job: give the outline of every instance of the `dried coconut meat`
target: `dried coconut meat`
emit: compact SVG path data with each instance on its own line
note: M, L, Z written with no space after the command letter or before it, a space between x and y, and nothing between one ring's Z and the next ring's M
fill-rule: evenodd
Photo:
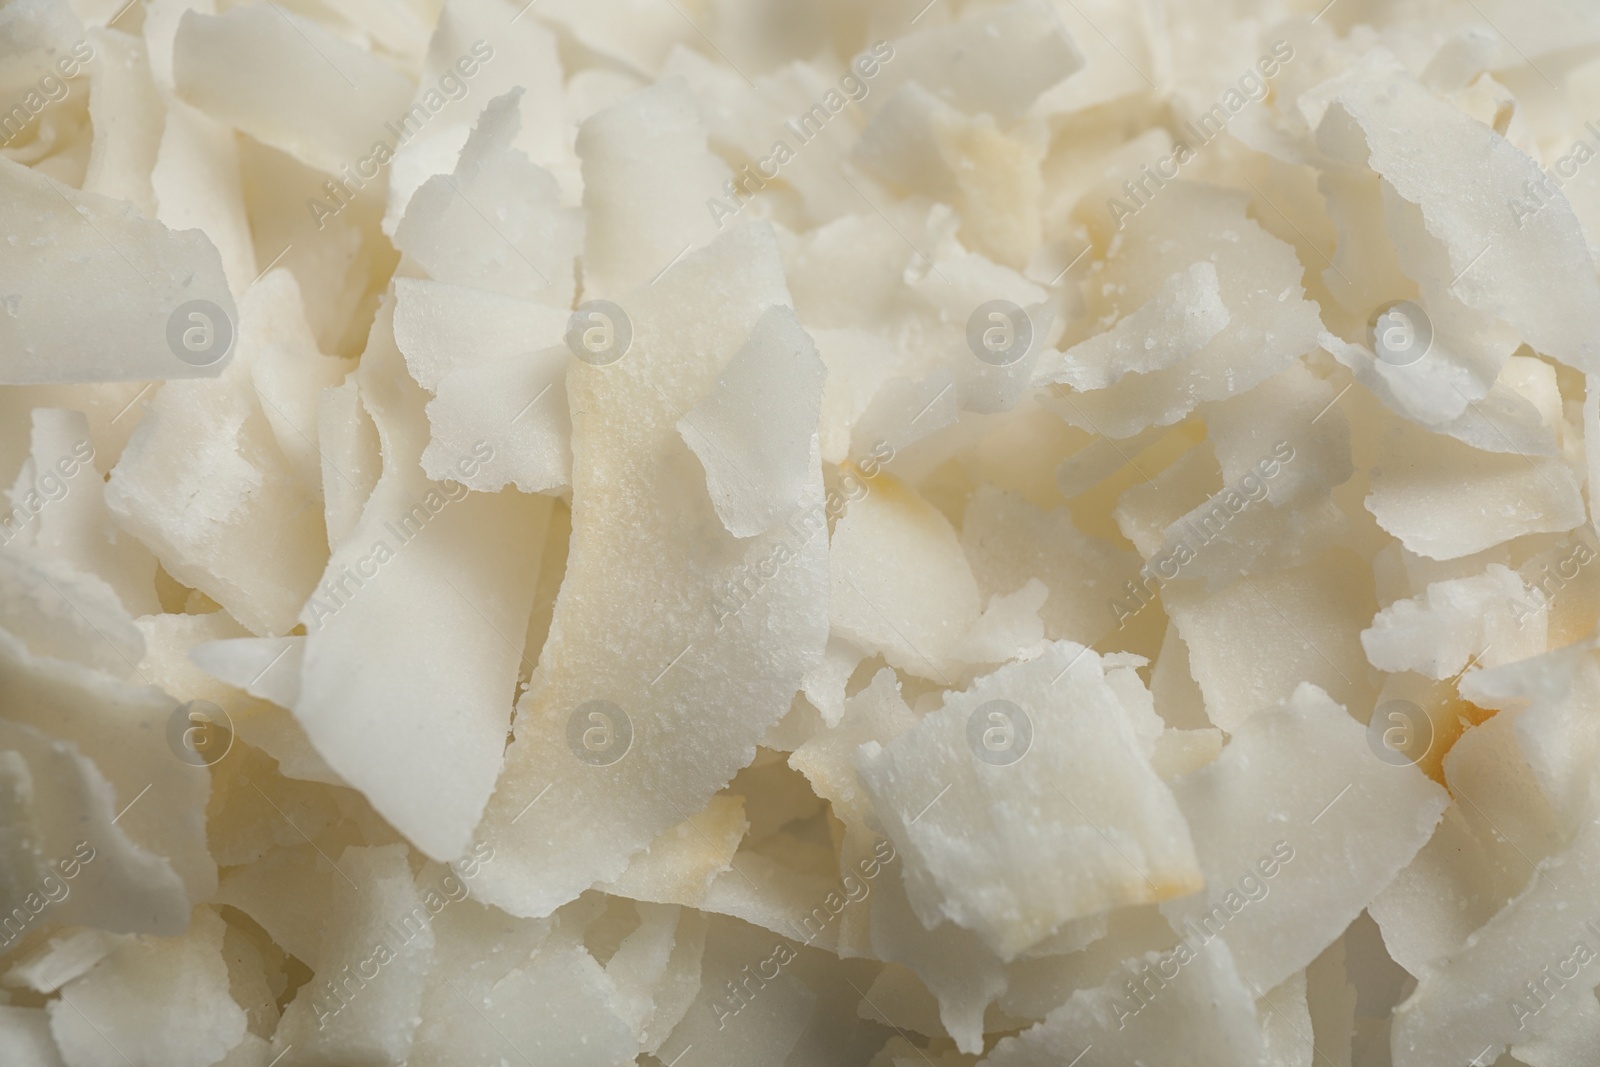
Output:
M1108 0L0 0L0 1067L1368 1067L1594 1067L1600 1037L1600 12L1579 0L1244 0L1142 5Z

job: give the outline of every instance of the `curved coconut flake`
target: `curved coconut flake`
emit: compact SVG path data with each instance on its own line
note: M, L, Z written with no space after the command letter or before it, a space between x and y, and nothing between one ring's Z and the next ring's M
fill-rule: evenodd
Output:
M153 686L135 686L88 668L30 653L8 633L0 629L0 703L10 721L33 727L55 739L73 743L115 790L119 828L137 844L169 862L181 878L190 903L208 899L216 888L216 865L206 848L205 809L211 783L206 770L175 758L165 735L177 702Z
M1379 924L1388 953L1413 976L1419 976L1437 960L1460 948L1518 889L1503 883L1501 873L1463 814L1464 806L1452 803L1434 834L1408 865L1368 905L1369 914Z
M553 171L565 190L576 185L576 160L572 152L572 129L562 84L563 70L554 34L532 17L508 17L503 0L450 0L440 5L413 104L431 111L427 124L412 122L405 127L411 134L394 145L394 158L390 165L388 203L382 229L392 235L415 192L432 176L451 172L478 116L477 104L466 104L467 96L438 105L437 85L470 69L469 92L475 100L490 100L520 85L526 94L522 126L512 142L537 164Z
M823 381L826 371L811 340L787 307L773 307L763 315L746 343L727 364L713 389L676 423L678 431L705 468L707 487L718 515L734 537L752 538L802 510L819 460L816 440Z
M201 229L217 247L229 283L234 292L242 292L258 274L251 230L244 202L237 142L234 131L173 96L164 96L165 120L150 182L156 198L155 219L175 230ZM163 75L156 43L151 41L151 63L159 83L170 85L170 54L166 59L168 71ZM147 9L147 41L158 15L156 5ZM184 10L174 4L164 5L173 18L173 29Z
M1499 564L1492 564L1479 576L1430 584L1421 595L1386 606L1360 636L1372 665L1387 672L1414 671L1438 680L1455 676L1471 663L1491 667L1534 656L1545 650L1547 614L1540 600L1520 576Z
M1490 128L1433 95L1405 74L1370 75L1349 80L1322 121L1337 123L1340 110L1358 127L1326 146L1343 155L1360 156L1358 140L1365 143L1366 162L1405 200L1420 207L1428 233L1446 244L1452 279L1429 279L1446 287L1466 305L1510 324L1529 345L1587 373L1600 370L1600 280L1572 206L1557 190L1540 209L1517 212L1529 182L1542 182L1544 175L1539 165Z
M728 167L705 146L706 135L686 86L677 78L658 83L589 118L579 129L576 148L582 163L587 227L582 285L587 298L614 298L654 279L687 252L710 241L719 231L705 201L721 193L729 175Z
M248 362L251 381L281 451L301 483L315 486L321 479L317 408L322 390L338 386L354 366L348 361L322 354L307 322L300 286L292 271L279 267L260 277L240 299L242 361Z
M197 667L223 682L284 708L292 708L298 698L306 639L303 635L279 638L242 637L215 640L195 645L187 654Z
M910 285L911 305L910 312L895 332L903 368L911 374L926 373L928 381L947 369L955 380L956 397L962 410L984 413L1005 412L1015 408L1029 388L1039 361L1046 357L1055 326L1056 310L1045 290L1014 271L976 254L944 256L936 269L930 270ZM975 313L990 301L1007 301L1025 314L1032 336L1026 350L998 366L978 357L970 332ZM912 427L925 434L938 427L934 412L919 406L912 415ZM992 311L985 327L996 324Z
M0 263L0 293L4 294L8 313L0 317L0 384L214 378L227 366L227 356L203 367L179 358L169 344L169 321L189 300L209 300L233 325L239 321L216 247L198 230L175 231L140 215L132 205L97 193L75 190L39 172L0 158L0 227L12 244ZM61 301L58 294L69 289L92 291L97 298L87 302Z
M1565 832L1571 834L1587 823L1599 800L1591 769L1600 758L1600 726L1592 712L1600 698L1600 665L1594 654L1595 642L1592 635L1569 646L1518 662L1470 672L1459 682L1463 697L1483 707L1524 709L1514 718L1519 750L1533 770L1541 792L1555 812Z
M1566 999L1589 995L1600 978L1600 970L1593 963L1600 955L1600 906L1590 889L1600 875L1600 823L1589 822L1566 849L1542 861L1526 889L1503 908L1460 948L1426 968L1414 992L1395 1010L1392 1043L1396 1067L1444 1067L1500 1054L1512 1043L1532 1040L1555 1025L1559 1012L1539 1010L1545 1001L1532 999L1527 982L1536 988L1550 968L1573 973L1558 986L1551 980L1542 998Z
M1517 712L1503 712L1458 736L1443 762L1446 781L1456 799L1425 847L1367 907L1380 926L1391 956L1419 978L1439 960L1460 949L1480 927L1537 876L1531 866L1560 849L1567 840L1563 822L1544 795L1539 778L1518 743Z
M828 559L830 578L830 618L833 632L858 647L883 654L891 665L926 678L947 681L960 672L955 650L979 617L981 605L977 586L950 522L911 488L887 473L857 484L851 494L860 493L834 528Z
M952 204L962 215L961 238L966 245L1005 264L1022 268L1040 241L1041 158L1044 147L1023 127L1019 136L1008 135L991 115L969 116L948 105L915 81L900 86L859 136L850 160L867 172L888 182L891 186Z
M1269 574L1247 575L1223 589L1209 593L1186 583L1161 588L1162 601L1188 649L1190 669L1204 696L1206 713L1214 725L1231 733L1252 716L1290 697L1302 682L1311 682L1351 708L1368 706L1376 690L1376 675L1368 664L1357 635L1379 610L1365 564L1351 556L1336 552L1310 564ZM1121 603L1124 611L1140 609L1137 601L1131 597Z
M870 741L885 745L912 728L917 722L901 697L899 680L891 669L881 668L866 687L845 699L839 721L815 734L789 756L789 764L806 776L816 794L829 802L834 815L849 826L866 828L871 803L862 789L853 760L856 749Z
M1401 423L1390 429L1381 439L1381 452L1371 472L1371 489L1365 505L1383 529L1397 537L1408 550L1434 560L1454 560L1529 534L1570 531L1587 520L1579 485L1570 465L1562 458L1483 452L1459 441Z
M1204 260L1169 276L1151 299L1108 330L1074 346L1061 356L1060 368L1041 378L1046 381L1061 381L1079 390L1103 389L1113 385L1130 373L1148 373L1181 363L1206 347L1230 322L1229 312L1222 302L1215 264Z
M543 350L562 343L571 312L473 286L399 276L395 280L394 335L411 376L428 392L437 393L443 381L453 372L486 364L501 358Z
M564 381L572 352L562 343L570 312L478 288L416 279L396 278L395 338L413 378L436 397L427 407L432 436L423 456L423 467L431 478L454 480L480 491L494 492L513 484L525 492L551 491L567 485L570 479L570 421ZM482 439L493 443L494 455L465 474L456 462Z
M1191 892L1201 884L1187 830L1168 789L1152 770L1116 691L1108 684L1100 657L1071 642L1057 642L1032 661L1004 666L965 692L948 694L944 706L888 745L866 744L856 757L862 783L906 866L908 895L919 918L930 929L945 918L977 933L991 949L1009 960L1065 923L1116 905L1149 902ZM990 732L1010 727L1000 751L1029 742L1020 759L1008 763L991 755ZM1022 708L1025 724L984 707L1000 699Z
M134 940L123 944L86 974L68 984L49 1006L51 1030L66 1062L73 1064L160 1063L176 1067L212 1067L246 1037L246 1015L229 993L229 971L221 954L226 924L208 907L196 910L192 927L183 937Z
M175 382L159 391L110 475L105 501L120 526L150 548L171 575L212 597L257 634L282 634L295 627L295 617L311 590L327 555L317 484L304 483L279 444L264 398L252 382L252 344L241 341L242 352L220 379L212 382Z
M105 505L105 484L95 460L91 422L81 411L52 408L32 409L31 456L21 473L12 499L31 507L38 502L38 523L31 542L40 550L72 563L79 571L104 579L130 614L139 615L160 609L155 590L156 560L142 544L116 527ZM38 499L40 488L52 489L56 480L66 484L61 496L46 509Z
M1510 1046L1510 1053L1519 1061L1534 1067L1560 1067L1564 1064L1578 1063L1595 1048L1600 1046L1600 1000L1591 995L1564 998L1549 1005L1550 1022L1536 1038L1520 1041Z
M391 139L386 124L404 116L414 91L408 78L383 58L331 33L315 20L265 4L250 4L214 16L191 10L180 19L173 47L173 76L178 96L216 120L291 155L312 168L343 177L342 168L352 168L373 153L374 141Z
M14 548L0 552L0 626L24 642L32 653L76 663L124 680L131 676L144 656L145 642L134 621L120 603L113 589L93 573L85 573L62 561L33 550Z
M156 216L156 199L150 181L162 135L164 108L152 76L148 53L142 38L115 29L95 27L84 38L95 49L97 62L91 67L89 112L94 134L82 190L136 205L141 215L150 219Z
M339 386L324 389L317 400L317 425L321 462L320 484L322 489L327 540L330 549L340 544L356 524L381 474L382 460L377 430L361 399L358 379L352 375Z
M1182 1062L1199 1067L1230 1067L1265 1063L1266 1047L1256 1006L1257 993L1238 972L1226 944L1218 941L1186 956L1155 952L1125 962L1107 983L1076 992L1041 1023L1016 1036L1004 1038L982 1062L987 1067L1052 1067L1075 1060L1084 1067L1117 1067L1133 1063ZM1147 991L1143 997L1135 997L1126 986ZM1161 972L1170 970L1175 978L1165 981Z
M36 924L84 924L115 933L179 934L188 923L191 901L172 863L139 843L116 823L122 803L99 769L70 742L55 739L29 726L0 720L0 749L9 757L0 771L6 797L7 837L21 846L8 860L4 881L6 910L0 917L0 934L9 949Z
M306 962L316 976L299 988L274 1030L272 1055L283 1056L291 1046L312 1062L404 1063L410 1051L427 977L435 958L434 916L450 903L450 898L414 880L405 846L346 847L334 865L343 877L332 878L333 897L323 903L327 916L326 935L314 956Z
M1182 181L1170 184L1124 223L1094 284L1092 313L1123 317L1153 300L1167 279L1199 262L1211 262L1216 272L1220 300L1228 313L1227 325L1210 342L1183 361L1144 373L1129 373L1108 388L1064 395L1060 412L1071 424L1118 439L1131 437L1150 426L1174 424L1202 401L1217 400L1248 390L1317 347L1323 330L1317 305L1306 299L1300 282L1304 271L1291 246L1275 238L1246 214L1247 195ZM1182 327L1181 317L1168 327Z
M427 438L421 392L406 374L385 318L379 318L362 363L363 396L372 412L383 446L384 470L357 525L337 548L300 616L308 631L296 715L324 760L429 857L448 862L464 852L499 770L537 574L540 544L527 534L548 502L510 492L492 495L469 493L463 485L431 482L418 464ZM485 443L456 459L469 467L493 449ZM451 728L438 727L445 708L452 714Z
M480 492L497 492L511 485L525 493L555 492L571 481L571 425L565 383L572 352L564 346L507 356L451 371L440 381L435 399L426 406L432 434L420 461L430 478L460 483ZM492 445L493 455L475 464L462 465L462 458L482 451L484 441Z
M551 924L514 920L474 902L464 900L441 913L436 923L440 962L428 977L410 1062L515 1063L536 1055L534 1062L589 1067L631 1062L640 1049L625 1009L635 1001L624 996L607 968L602 968L575 933L550 928Z
M903 361L902 355L886 340L868 331L857 329L808 329L826 369L820 411L819 441L823 461L836 464L844 462L851 454L852 431L874 397L893 377Z
M968 114L988 113L1008 124L1021 117L1040 94L1082 69L1084 60L1055 10L1021 1L985 9L950 25L924 25L890 43L887 56L880 50L873 53L886 61L875 93L888 93L907 81L914 81Z
M612 895L643 901L680 904L700 908L714 880L724 871L732 868L733 858L749 827L741 797L714 796L703 811L661 833L645 850L635 854L624 872L615 880L599 883L594 888Z
M575 291L574 261L583 245L583 222L575 210L561 207L561 191L549 172L531 162L513 143L521 126L522 90L518 87L488 102L467 140L451 174L431 176L412 197L394 235L395 246L418 262L435 281L478 287L517 298L569 308Z
M42 993L49 993L86 972L128 939L129 935L112 934L92 927L70 927L48 939L44 944L21 954L5 973L6 985L24 987Z
M1373 757L1363 727L1317 687L1305 682L1281 707L1254 716L1238 727L1217 761L1176 782L1173 789L1193 835L1207 889L1200 895L1163 904L1162 911L1180 934L1202 944L1220 937L1227 942L1243 981L1260 992L1272 988L1316 959L1427 841L1449 801L1445 791L1412 766L1397 767Z
M634 328L633 348L620 360L604 368L574 364L567 383L574 416L573 534L565 578L534 686L519 705L515 742L479 834L500 856L482 875L482 898L516 914L545 915L597 881L619 876L630 857L668 827L689 817L755 756L755 745L788 708L806 672L821 656L827 634L824 504L820 470L813 473L801 526L785 525L741 543L726 532L700 486L703 470L676 430L677 421L708 392L768 307L788 301L774 240L766 227L741 227L625 299ZM631 721L631 748L607 767L590 765L569 748L573 715L593 699L613 702ZM756 575L760 591L741 609L718 617L716 590Z
M871 945L874 956L910 968L938 1001L938 1023L964 1053L981 1053L984 1043L984 1020L988 1007L1007 990L1007 968L976 933L946 921L931 930L925 928L907 898L902 862L895 862L877 876L871 901Z

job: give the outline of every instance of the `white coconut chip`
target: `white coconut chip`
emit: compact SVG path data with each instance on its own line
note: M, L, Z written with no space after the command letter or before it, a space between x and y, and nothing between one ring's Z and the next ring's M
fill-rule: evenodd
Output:
M165 736L176 702L154 687L133 685L78 665L31 654L6 632L0 630L0 701L8 710L8 721L20 728L30 727L49 738L40 740L65 761L85 760L78 771L34 775L39 781L84 790L111 788L95 805L107 821L116 816L118 830L175 872L190 904L209 898L216 885L216 865L206 848L204 810L211 783L202 771L173 757ZM166 933L170 922L181 922L188 905L164 909L157 921ZM67 804L50 816L71 823L86 804ZM176 888L165 874L153 880L170 901Z
M44 1008L7 1006L0 1006L0 1052L5 1055L7 1063L20 1067L66 1067L50 1030L48 1012Z
M1122 582L1134 578L1137 561L1132 555L1080 532L1067 509L1042 510L1020 496L985 485L969 500L962 528L962 544L982 594L991 597L1016 590L1031 580L1043 580L1049 593L1040 611L1048 639L1097 640L1111 620L1105 604L1122 593Z
M32 415L31 456L20 471L12 499L38 514L37 524L19 531L18 545L27 543L73 564L77 569L105 580L127 611L140 615L159 608L154 587L156 560L141 543L116 527L105 505L105 487L93 445L94 433L85 413L68 409L35 408ZM45 499L59 493L48 509L42 506L41 490Z
M1477 577L1430 584L1422 595L1389 605L1374 618L1372 627L1362 632L1361 641L1373 666L1386 671L1416 671L1437 680L1456 676L1472 662L1487 668L1537 655L1546 646L1546 610L1523 611L1520 606L1532 600L1530 588L1521 577L1501 565L1492 565Z
M398 248L416 261L435 281L470 286L563 308L570 306L575 289L574 262L583 242L583 224L575 211L562 207L560 188L549 172L531 162L514 143L521 126L521 89L515 89L489 101L465 143L451 174L434 175L421 185L411 199L393 237Z
M891 665L927 678L946 680L958 672L956 648L980 614L979 593L956 534L945 517L892 475L883 474L857 486L861 497L851 502L835 529L829 547L831 625L833 632L859 647L883 654Z
M1130 1063L1178 1061L1219 1067L1262 1063L1266 1048L1253 994L1236 969L1225 942L1218 942L1188 956L1155 953L1128 961L1128 976L1114 972L1111 983L1077 992L1039 1024L1017 1036L1005 1038L983 1062L990 1067L1047 1067L1076 1060L1087 1067L1107 1067ZM1168 971L1175 980L1163 980ZM1145 993L1134 995L1142 984Z
M278 636L293 628L298 610L310 593L325 559L326 543L317 484L306 482L281 447L265 396L253 383L254 358L272 359L272 349L240 341L240 355L217 382L170 382L178 388L160 390L110 475L105 502L120 526L148 547L170 573L212 597L255 633Z
M1121 320L1155 299L1168 278L1204 260L1214 266L1221 303L1228 313L1227 325L1204 346L1179 363L1124 377L1109 388L1065 396L1063 413L1073 425L1117 438L1130 437L1150 426L1173 424L1201 401L1221 399L1254 386L1316 347L1321 330L1319 314L1300 286L1301 268L1291 249L1246 216L1243 198L1232 192L1180 182L1165 189L1128 220L1112 246L1102 274L1094 281L1096 313ZM1169 321L1161 343L1184 349L1187 324L1181 315Z
M1054 9L1017 1L984 10L946 26L928 25L892 42L879 92L912 80L936 92L943 100L970 114L987 113L1008 124L1020 117L1040 94L1081 69L1084 60Z
M1145 374L1184 362L1208 345L1230 323L1229 311L1221 301L1216 266L1204 260L1168 277L1150 300L1117 323L1111 330L1075 345L1062 356L1061 369L1050 376L1079 390L1105 389L1131 373Z
M216 248L199 230L175 232L160 223L140 216L134 207L101 194L67 187L42 173L0 159L0 227L16 247L31 251L8 254L0 266L0 285L10 310L0 321L0 382L17 383L149 380L216 376L226 365L227 353L213 353L222 329L217 313L233 327L238 320ZM208 350L203 357L176 352L168 337L183 338L185 329L211 329L210 338L195 343ZM67 285L90 287L97 299L86 303L60 302L52 296ZM203 312L184 309L195 300L209 302ZM201 314L206 322L187 326L189 313ZM181 314L184 325L170 329Z
M332 899L320 903L327 908L325 934L315 954L306 959L315 976L296 992L273 1035L274 1056L296 1046L304 1057L325 1062L356 1061L402 1064L410 1051L427 975L434 961L435 936L431 920L451 899L431 886L415 884L404 845L376 848L348 847L337 859Z
M332 33L314 19L262 5L246 5L214 16L191 11L181 18L174 44L173 75L179 97L207 114L326 173L343 177L341 169L371 155L374 140L386 131L385 124L405 114L412 95L411 81L390 63Z
M11 840L7 842L7 912L0 918L8 943L40 923L94 923L113 932L179 933L186 923L190 902L182 881L168 860L143 846L112 821L119 815L117 796L98 769L70 743L51 740L38 730L8 722L0 726L0 749L7 757L0 778L4 778Z
M1564 459L1480 451L1458 441L1403 424L1392 427L1381 439L1382 451L1371 473L1372 489L1365 504L1383 530L1395 535L1408 550L1435 560L1453 560L1528 534L1568 531L1586 520L1577 478Z
M755 744L788 707L804 673L820 658L826 637L824 546L811 520L826 521L820 471L813 475L801 532L785 526L740 543L727 533L700 487L704 472L676 430L677 421L708 392L769 307L787 299L770 230L743 226L669 270L656 284L625 297L636 332L632 351L608 367L574 366L567 383L574 409L588 412L574 423L573 542L536 684L522 700L504 774L478 834L502 857L483 874L483 898L517 914L545 915L589 885L621 874L629 856L698 809L754 755ZM724 613L719 630L715 593L781 551L788 557L741 610ZM627 744L618 760L597 767L580 757L597 750L583 745L585 722L602 726L600 761L611 760L613 743ZM583 704L609 700L627 719L604 707L598 720L584 718Z
M49 1004L51 1031L67 1063L84 1067L109 1067L131 1063L161 1063L179 1067L211 1067L246 1036L246 1015L228 994L227 970L220 953L225 925L210 908L198 908L188 933L178 938L138 939L125 943L86 974L62 987L61 998Z
M748 539L803 511L811 473L818 465L817 425L825 370L814 345L788 308L774 307L765 313L744 345L727 364L712 391L677 422L678 431L705 468L707 487L719 517L734 536Z
M1464 946L1427 967L1415 991L1395 1012L1393 1046L1397 1067L1453 1064L1502 1052L1512 1043L1531 1040L1553 1027L1559 1015L1553 1010L1539 1010L1550 1002L1589 995L1600 978L1600 969L1593 966L1600 937L1590 927L1600 925L1600 915L1585 888L1595 877L1600 858L1600 826L1589 824L1563 851L1541 862L1526 889L1469 938Z
M1254 990L1269 990L1309 964L1424 845L1449 801L1444 791L1411 766L1394 766L1373 756L1362 726L1318 688L1303 683L1282 707L1253 716L1234 731L1232 740L1215 762L1176 782L1173 789L1190 827L1207 887L1203 895L1165 903L1161 909L1182 935L1202 944L1221 938L1229 945L1241 976ZM1317 759L1309 763L1296 759L1294 753L1315 751Z
M978 933L992 949L1008 960L1067 922L1116 905L1167 899L1193 890L1199 883L1187 831L1164 784L1155 774L1098 656L1071 642L1057 642L1037 659L1000 668L963 693L948 696L945 706L888 745L868 743L856 761L874 810L906 862L909 899L926 928L946 919ZM1060 882L1043 872L1071 869L1074 877Z
M1419 206L1429 232L1447 244L1450 269L1461 274L1452 288L1464 303L1511 324L1526 342L1580 370L1594 371L1600 355L1594 336L1600 331L1600 284L1571 207L1557 190L1545 208L1522 218L1509 206L1525 194L1524 182L1542 177L1538 165L1489 128L1454 109L1405 76L1374 74L1349 82L1323 119L1324 125L1355 124L1337 134L1319 131L1319 142L1342 155L1359 155L1364 146L1367 162L1404 199ZM1453 176L1448 191L1438 179L1441 170Z
M364 391L384 446L384 470L357 524L327 562L321 581L299 612L308 631L295 714L323 759L424 852L443 862L465 851L499 772L522 654L521 640L533 603L541 545L523 534L548 504L520 494L473 494L460 484L431 482L418 464L426 438L421 395L406 375L386 323L379 324L360 372L374 382L383 367L391 373L386 383ZM451 730L439 731L437 717L447 707L455 718ZM411 614L425 606L433 625L419 628ZM468 466L484 454L481 446L457 461ZM374 646L387 652L374 659Z
M1319 562L1272 574L1245 577L1215 594L1204 594L1190 587L1170 586L1162 590L1163 602L1187 647L1192 675L1204 696L1206 714L1214 725L1232 733L1247 718L1288 698L1302 682L1310 681L1350 707L1365 707L1377 688L1358 636L1377 611L1365 570L1356 559L1333 553ZM1137 609L1139 600L1129 596L1121 601L1122 611Z
M681 80L669 79L585 120L577 136L577 152L583 165L584 203L588 215L583 284L586 297L616 298L637 286L651 282L687 252L708 242L718 231L704 205L705 199L721 191L729 170L705 146L705 131L696 114L693 101Z

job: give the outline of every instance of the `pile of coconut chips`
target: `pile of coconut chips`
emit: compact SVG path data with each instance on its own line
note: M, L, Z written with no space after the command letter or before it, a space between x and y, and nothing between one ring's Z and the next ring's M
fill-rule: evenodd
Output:
M1582 1067L1600 1050L1600 539L1600 8L1585 0L278 0L11 0L0 5L0 988L0 1062L9 1067L1127 1067Z

